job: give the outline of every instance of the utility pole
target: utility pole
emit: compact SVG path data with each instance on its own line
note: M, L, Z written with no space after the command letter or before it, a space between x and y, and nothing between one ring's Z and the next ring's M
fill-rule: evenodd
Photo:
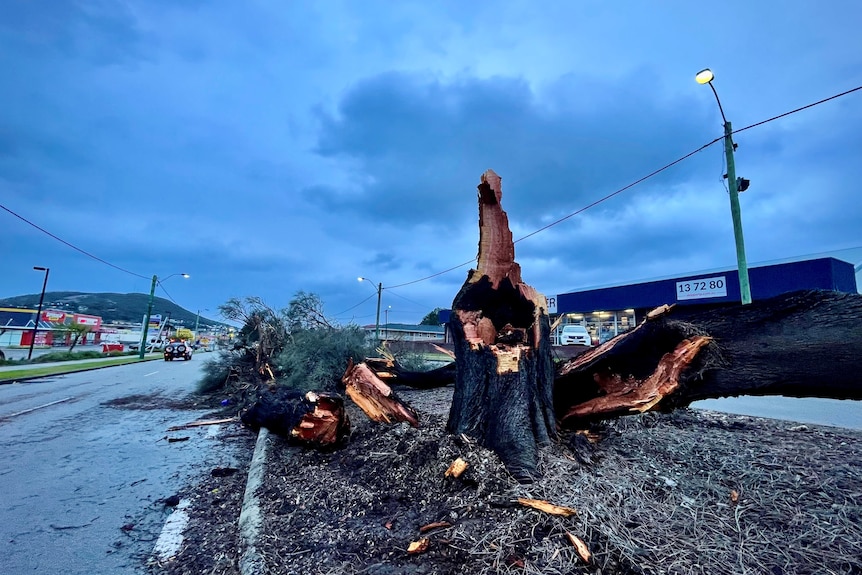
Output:
M147 341L148 327L151 315L154 297L154 294L158 279L157 275L153 275L147 311L142 329L142 337L139 352L139 359L143 360L145 353L145 349Z
M729 192L734 233L737 260L741 302L744 306L752 302L747 263L745 251L740 206L738 197L739 189L739 182L735 173L733 133L731 123L726 118L716 90L712 82L715 76L709 68L699 71L695 78L699 84L708 84L712 90L716 99L724 124L724 138L727 169L728 190ZM747 180L743 180L743 192L747 186Z
M382 283L378 283L377 292L378 297L377 300L376 325L376 338L379 343L380 340L380 324L379 320L381 303L382 287Z
M734 145L732 139L732 129L731 122L725 121L724 127L725 135L725 150L727 161L727 176L732 218L733 224L741 299L741 304L746 305L752 302L743 233L740 205L738 195L738 183L735 171L734 154Z

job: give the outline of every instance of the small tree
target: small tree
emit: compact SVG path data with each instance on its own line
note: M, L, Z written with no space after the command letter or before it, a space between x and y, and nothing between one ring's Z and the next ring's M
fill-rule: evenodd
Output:
M77 323L73 323L66 327L71 334L72 338L69 353L71 353L79 341L92 331L92 326Z
M442 308L438 307L435 308L424 317L420 323L420 325L425 325L436 326L441 325L439 318L439 314L442 310Z

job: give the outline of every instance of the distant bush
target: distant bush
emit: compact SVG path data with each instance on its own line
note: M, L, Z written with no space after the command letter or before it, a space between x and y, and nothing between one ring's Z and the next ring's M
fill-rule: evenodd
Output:
M32 359L32 363L46 363L51 362L102 358L106 355L99 351L81 351L77 352L57 351L41 355Z

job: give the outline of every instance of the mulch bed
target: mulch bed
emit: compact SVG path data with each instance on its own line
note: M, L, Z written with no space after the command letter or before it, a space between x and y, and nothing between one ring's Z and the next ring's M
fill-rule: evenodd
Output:
M541 479L531 484L517 484L493 453L444 431L452 388L398 393L420 413L420 428L372 423L351 405L352 439L343 449L325 453L274 442L260 495L265 523L258 546L266 561L266 573L338 574L575 573L606 574L755 574L862 573L862 432L694 410L634 416L611 421L593 430L602 438L595 446L572 434L542 452ZM237 573L237 525L246 469L230 478L209 478L197 491L188 543L175 561L156 572L171 575L191 573ZM554 516L511 503L519 497L541 499L578 510L573 517ZM458 479L443 477L448 465L458 456L469 462L469 469ZM566 534L581 538L593 553L589 564L580 559ZM425 537L430 541L425 553L407 554L408 545ZM449 524L421 533L422 526L441 522Z

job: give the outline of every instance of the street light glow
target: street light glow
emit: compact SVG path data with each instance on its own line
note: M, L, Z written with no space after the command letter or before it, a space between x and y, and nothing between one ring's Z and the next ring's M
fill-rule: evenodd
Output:
M700 84L706 84L710 83L714 79L714 75L712 71L708 68L706 68L697 73L695 77L696 81Z

